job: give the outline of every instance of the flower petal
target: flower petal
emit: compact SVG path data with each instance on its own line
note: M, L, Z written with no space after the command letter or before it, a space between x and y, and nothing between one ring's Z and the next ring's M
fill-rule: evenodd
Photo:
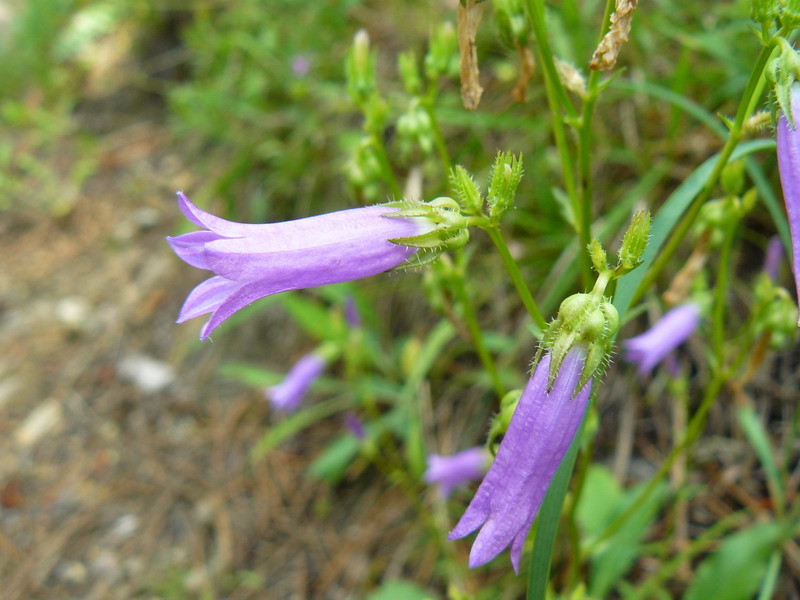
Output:
M209 231L197 231L178 236L166 238L175 253L183 260L192 266L202 269L210 270L205 255L205 244L222 238L219 235Z
M777 129L777 151L780 177L789 224L792 242L792 265L798 297L800 301L800 131L791 128L785 116L781 115ZM800 127L800 86L796 84L791 89L791 108L794 122L796 127Z
M496 458L469 507L450 535L450 539L462 537L483 524L470 552L470 567L478 566L491 560L512 544L512 562L518 570L520 553L529 529L535 518L551 481L574 437L586 409L592 386L590 379L573 399L574 390L579 382L586 356L586 349L578 345L565 356L550 394L547 390L550 355L546 355L537 366L534 374L524 391L499 450Z
M206 280L194 288L187 298L181 310L177 324L201 315L213 312L235 291L243 285L239 282L232 281L218 276Z

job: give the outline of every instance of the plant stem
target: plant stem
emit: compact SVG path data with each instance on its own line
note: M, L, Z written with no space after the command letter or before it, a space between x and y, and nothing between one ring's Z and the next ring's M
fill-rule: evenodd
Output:
M723 244L720 254L719 270L715 285L712 321L712 338L714 357L718 369L722 369L724 362L725 318L726 299L729 285L733 244L738 221L726 226Z
M493 242L513 282L523 304L533 320L537 328L541 331L546 330L547 324L543 316L531 294L516 263L511 254L499 229L495 224L488 223L482 226Z
M683 218L641 282L633 296L631 304L636 303L650 287L674 254L685 236L694 223L704 203L709 199L724 168L743 135L742 129L745 122L755 104L753 100L763 89L763 71L775 47L779 32L762 47L739 104L737 114L719 158L704 187L692 203Z
M394 198L399 199L403 197L403 192L394 174L384 145L382 140L379 135L372 133L371 140L381 167L384 181L389 185L392 194Z
M576 207L577 228L581 246L585 249L591 241L592 203L593 185L591 163L592 123L594 110L599 94L598 86L600 79L600 71L592 70L589 76L586 96L583 103L578 131L578 155L579 201ZM610 17L614 4L614 0L606 0L605 7L598 40L598 45L608 29ZM582 274L584 278L584 285L587 286L591 278L591 267L588 255L585 251L581 253Z
M459 265L455 270L455 275L453 279L456 295L462 307L463 317L470 332L475 349L489 376L499 400L505 395L505 389L500 378L496 365L486 346L484 338L477 319L475 308L467 291L465 282L463 260L458 260ZM459 251L459 259L461 259L462 251Z
M544 0L527 0L527 12L536 40L539 53L544 69L544 76L546 83L549 79L552 84L557 102L571 119L578 119L578 114L570 98L557 73L554 59L547 34L546 18ZM560 118L559 114L554 111L552 116Z

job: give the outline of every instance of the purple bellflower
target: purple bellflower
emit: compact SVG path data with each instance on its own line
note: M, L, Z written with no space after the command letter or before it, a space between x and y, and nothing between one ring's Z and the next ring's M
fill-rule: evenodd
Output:
M265 396L275 409L285 412L293 412L298 409L308 389L323 372L326 364L324 359L319 355L312 353L304 356L292 367L280 384L267 388L264 392Z
M623 342L626 360L637 365L640 375L645 376L671 352L688 339L698 326L700 321L700 311L698 306L692 302L670 310L654 325L646 332L638 336L628 339Z
M539 362L531 379L523 392L493 463L470 504L449 536L451 540L461 538L480 528L470 553L469 566L475 567L489 562L510 545L511 562L517 574L524 543L551 482L577 431L587 407L592 387L592 378L575 394L587 359L587 348L579 343L569 350L559 368L551 389L547 392L551 357L550 351Z
M796 84L791 87L790 105L794 126L793 128L783 113L780 118L777 129L777 153L780 177L788 218L793 250L792 265L798 297L800 300L800 131L796 128L800 127L800 85Z
M265 224L243 224L224 220L198 208L180 191L178 197L180 207L187 219L204 230L167 238L173 250L182 260L198 268L212 271L214 275L197 286L188 296L179 315L178 323L206 314L211 314L199 336L203 340L224 321L237 311L263 297L286 291L339 283L372 276L396 267L414 255L418 248L394 243L388 240L413 237L432 231L436 226L425 218L386 217L398 209L385 206L374 206L351 209L290 221Z
M486 472L491 460L487 450L483 447L473 447L448 456L435 454L431 454L427 456L428 467L424 475L426 483L439 486L442 496L448 497L454 488L480 479Z

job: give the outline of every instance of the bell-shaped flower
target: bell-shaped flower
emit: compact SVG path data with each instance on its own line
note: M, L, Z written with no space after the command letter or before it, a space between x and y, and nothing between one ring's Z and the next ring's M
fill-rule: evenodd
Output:
M473 447L451 455L430 454L427 458L428 467L424 475L424 480L431 485L438 485L443 496L448 497L454 488L476 481L484 475L491 461L488 451L483 447Z
M398 266L417 252L409 240L431 233L436 227L432 221L420 216L405 217L387 216L399 210L395 207L375 206L351 209L290 221L266 224L243 224L225 220L203 211L190 202L183 193L178 192L180 209L188 219L203 230L167 238L175 253L189 265L212 271L215 275L197 286L188 296L179 315L178 323L206 314L212 315L201 330L200 338L204 339L225 320L239 310L263 297L286 291L328 285L373 276Z
M700 321L700 311L698 306L692 302L670 310L654 325L646 332L638 336L624 340L623 345L626 360L637 365L640 375L645 376L671 352L688 339L698 326Z
M794 84L791 89L790 100L792 118L794 126L788 122L785 114L781 114L777 129L777 152L780 177L788 219L792 243L792 265L798 297L800 300L800 130L800 84Z
M326 363L323 357L315 353L310 353L298 360L285 377L281 383L265 389L264 394L274 408L283 412L293 412L298 409L308 389L324 371Z
M538 364L532 377L523 392L495 458L469 506L449 536L450 540L461 538L480 528L470 553L469 566L475 567L489 562L510 545L511 562L517 574L524 543L551 482L578 429L588 404L593 380L589 379L576 393L587 360L587 348L580 342L569 350L561 363L549 392L548 385L551 354L547 353Z

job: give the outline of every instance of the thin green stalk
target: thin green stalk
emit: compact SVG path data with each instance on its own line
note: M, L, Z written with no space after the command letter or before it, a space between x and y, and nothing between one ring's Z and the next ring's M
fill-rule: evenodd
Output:
M776 45L777 36L772 38L762 47L739 104L737 114L719 158L704 187L695 198L683 218L641 282L633 296L631 304L637 303L654 282L672 257L697 218L703 205L711 196L724 168L743 135L743 127L751 108L755 106L753 99L758 91L763 89L763 71Z
M568 144L566 130L558 106L557 94L551 81L546 76L544 79L546 95L551 112L554 138L559 155L561 165L564 187L571 204L575 221L575 229L578 234L581 245L585 248L589 240L584 243L580 233L581 229L579 224L581 219L580 199L575 178L575 168ZM583 286L588 287L591 283L591 263L587 252L580 252L579 257ZM537 55L541 63L542 59L541 53L537 47Z
M434 142L439 160L442 166L446 186L452 164L449 152L441 130L434 106L435 98L435 93L429 93L427 97L423 100L423 106L430 119Z
M545 9L543 0L528 0L528 16L536 38L535 50L539 63L544 65L543 77L546 95L551 114L553 133L560 160L565 191L570 199L576 221L575 226L583 247L590 242L582 236L580 199L575 176L576 169L569 148L563 114L565 111L569 119L576 121L579 116L558 74L546 30ZM590 259L583 251L580 256L582 279L585 287L590 285L592 276Z
M551 81L558 104L567 114L570 119L578 119L578 114L566 90L558 76L553 55L547 34L546 18L544 0L527 0L527 14L534 32L541 60L544 67L544 74L545 82ZM553 111L554 118L560 118L560 113Z
M546 330L547 324L543 316L525 283L524 279L506 244L504 239L497 226L493 224L488 224L483 227L491 239L500 255L506 269L511 277L517 291L523 304L533 320L537 328L542 331Z
M582 556L579 531L577 521L577 511L584 488L587 474L592 461L595 436L590 435L585 448L580 452L573 477L573 494L566 518L572 552L570 557L569 572L570 589L574 589L577 584L582 560ZM590 404L589 411L596 411L596 402Z
M377 134L371 134L371 140L376 152L383 174L383 179L391 187L391 192L395 199L399 199L403 197L403 192L394 174L383 142Z
M578 168L580 200L576 214L578 233L582 248L586 248L591 241L592 203L593 186L591 162L592 128L592 121L595 107L599 94L598 86L600 79L600 71L592 70L589 76L586 96L583 103L578 134ZM606 0L605 8L598 39L598 45L603 38L608 29L611 12L615 4L614 0ZM591 277L591 267L588 254L583 252L584 258L582 262L584 282L587 286L586 276Z
M712 341L715 360L718 369L721 369L724 363L725 319L726 299L729 286L733 243L738 223L727 224L722 248L720 254L720 259L717 279L715 283L714 299L712 319Z
M500 399L505 395L505 389L500 378L496 365L486 346L482 331L481 331L473 304L467 291L462 267L458 267L453 281L456 295L462 307L463 317L470 332L475 349L492 382L495 391Z

